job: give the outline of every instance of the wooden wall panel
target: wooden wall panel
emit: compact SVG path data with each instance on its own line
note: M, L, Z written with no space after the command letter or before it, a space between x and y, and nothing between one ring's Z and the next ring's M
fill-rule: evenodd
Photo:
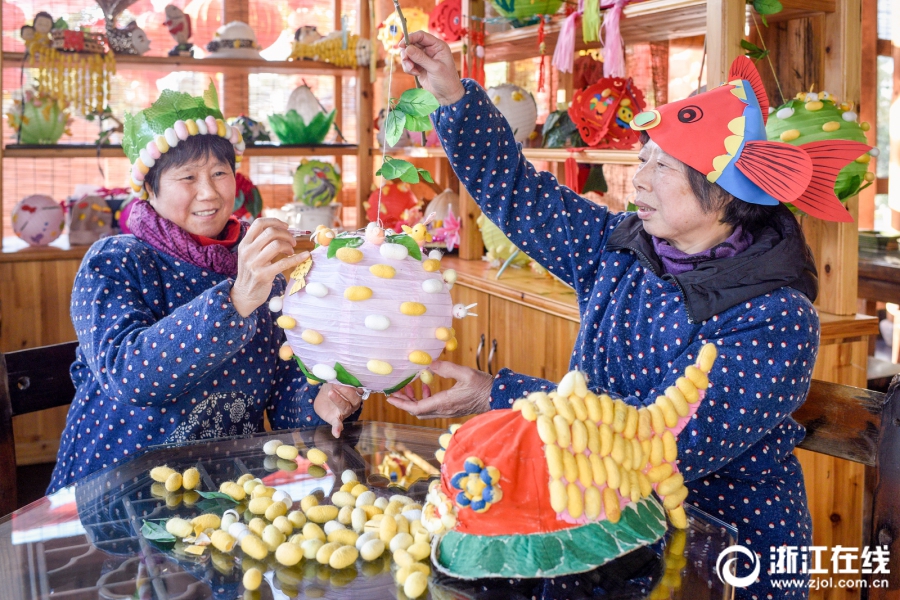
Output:
M78 258L65 260L0 262L0 351L4 352L75 340L76 336L70 318L69 305L73 280L82 260ZM61 433L65 425L67 406L13 418L18 464L31 464L55 461Z

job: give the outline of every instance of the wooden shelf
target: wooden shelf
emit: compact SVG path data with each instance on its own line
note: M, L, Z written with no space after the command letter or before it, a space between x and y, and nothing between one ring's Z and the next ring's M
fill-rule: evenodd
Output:
M578 163L587 164L609 164L632 165L638 164L638 150L608 150L586 149L574 154L565 149L524 148L523 153L529 161L563 162L572 154ZM398 149L388 150L387 155L398 157L419 158L446 158L442 147L407 147ZM371 151L372 156L378 157L382 156L382 150L374 147Z
M306 156L352 156L357 154L359 146L350 144L329 144L324 145L259 145L247 147L244 155L249 157ZM51 145L47 146L25 145L11 145L4 148L3 153L3 158L36 158L41 159L64 158L93 158L98 156L97 146L72 144L73 145ZM112 145L100 148L99 153L100 158L126 158L120 145Z
M707 0L648 0L625 6L621 23L621 34L626 44L631 44L682 38L706 34L707 25ZM486 61L491 62L508 62L532 58L538 56L537 39L537 25L488 34L485 39ZM835 0L783 0L784 11L766 18L770 23L817 15L835 11ZM558 18L545 26L545 42L548 56L552 56L562 24L562 19ZM599 42L585 43L581 37L580 23L576 28L576 51L603 47ZM461 52L463 41L450 43L451 50L455 53ZM747 18L749 23L754 23L750 13L752 9L748 6Z
M369 68L342 68L329 63L309 60L291 61L270 61L262 59L236 59L214 58L197 59L188 57L170 57L123 55L116 55L116 65L118 70L194 71L194 72L251 73L308 74L343 76L356 76L361 72L367 75ZM24 52L3 52L4 66L9 67L24 61Z

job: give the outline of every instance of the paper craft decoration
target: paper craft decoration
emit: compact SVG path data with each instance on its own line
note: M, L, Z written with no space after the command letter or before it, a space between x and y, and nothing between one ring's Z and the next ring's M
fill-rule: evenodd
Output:
M329 63L341 67L349 67L353 68L369 66L372 59L373 47L371 41L354 34L337 31L315 40L314 35L306 34L300 37L300 41L292 42L292 51L287 60L315 60Z
M56 144L63 134L71 135L70 127L72 120L69 110L69 103L62 99L55 99L47 93L36 93L26 90L23 100L15 100L10 110L7 114L8 123L17 134L19 142L23 144Z
M491 0L491 3L498 13L510 20L511 24L515 27L519 27L536 24L539 15L553 15L558 12L563 3L562 0Z
M485 259L489 262L507 263L516 267L525 267L533 260L511 242L507 236L492 222L483 214L483 213L475 220L479 228L486 251Z
M135 114L125 114L122 148L132 164L131 188L143 200L149 196L143 184L146 175L163 153L192 135L217 135L229 140L234 146L236 166L240 164L245 146L240 130L227 124L220 113L216 89L212 82L202 98L193 97L185 93L165 89L151 107Z
M589 390L583 372L570 371L553 392L535 392L515 402L512 409L488 411L441 436L441 480L432 483L421 518L427 528L440 536L435 543L436 569L463 580L490 577L515 578L551 577L588 571L642 546L656 542L667 530L666 515L675 528L686 529L687 520L683 504L689 493L678 470L676 440L704 399L716 353L714 344L703 346L696 365L689 366L682 377L652 404L639 409Z
M398 43L403 39L403 31L400 19L396 11L387 16L378 29L377 39L381 42L386 52L390 55L399 55ZM403 13L407 23L407 31L412 32L421 30L429 32L429 16L420 9L416 7L404 8Z
M370 223L365 235L350 233L337 236L326 228L320 228L313 237L321 245L313 251L311 258L292 274L278 322L284 329L289 346L307 377L319 382L338 382L368 391L389 393L404 386L429 367L445 348L456 348L455 332L451 327L453 308L448 286L440 274L440 257L423 256L419 243L425 236L425 225L418 225L408 234L395 235Z
M534 133L537 120L537 106L533 95L526 90L513 84L506 83L487 89L487 95L509 123L517 142L523 142L534 137Z
M303 159L294 174L293 179L293 187L294 201L312 207L321 207L326 206L339 197L342 187L342 182L339 168L334 164L316 160Z
M229 120L230 125L239 129L246 145L253 145L259 142L267 142L271 141L270 133L266 128L264 123L254 120L247 116L242 115Z
M260 48L254 31L248 24L240 21L233 21L218 28L214 39L208 43L206 47L208 51L207 58L215 57L224 58L251 59L261 59Z
M583 140L589 147L607 149L631 149L639 140L639 134L633 130L630 124L635 114L643 111L646 105L642 91L635 86L631 78L606 77L581 91L576 91L569 109L569 116L577 126Z
M431 200L424 211L424 215L432 220L427 224L429 232L432 236L432 242L425 244L430 247L446 248L449 252L459 245L460 239L460 221L457 216L459 212L459 196L450 189L446 189Z
M388 181L382 188L380 201L381 213L378 214L379 199L378 190L373 191L364 205L368 222L380 222L381 226L388 229L400 230L400 226L405 223L408 217L407 212L421 207L421 202L414 193L410 185L404 182L398 182Z
M36 194L27 197L20 201L13 209L11 216L13 231L17 236L32 246L42 246L50 243L59 237L65 227L65 216L63 208L58 202L46 195Z
M430 32L447 42L452 42L460 40L463 33L461 0L441 0L430 14L428 27Z
M260 216L263 206L263 202L259 191L257 187L249 178L239 172L235 174L236 190L235 201L233 211L233 215L239 219L251 222Z
M101 188L89 185L80 185L75 188L74 194L66 200L66 221L68 228L69 242L73 245L89 245L103 237L120 233L118 222L121 206L131 197L130 190L123 188Z
M320 110L309 120L293 109L289 109L286 113L270 115L268 120L273 132L283 144L300 145L321 144L324 140L332 126L336 112L333 110L329 113Z
M163 24L168 29L169 33L176 42L176 46L169 50L168 56L178 56L193 57L193 44L188 40L192 35L192 28L190 15L183 12L179 7L170 4L165 7L165 15L166 19Z
M128 220L131 212L137 202L143 201L132 196L132 200L122 205L119 212L118 223L119 229L122 234L130 234L131 230L128 226Z
M638 114L632 122L632 129L643 130L667 153L707 175L708 179L743 201L763 205L776 205L780 202L790 203L812 216L831 221L852 222L852 217L834 194L835 181L841 168L868 152L870 147L860 142L840 140L814 141L797 146L768 140L765 129L769 106L767 97L758 73L751 60L742 56L732 62L728 83L698 95Z
M84 115L102 112L109 102L110 77L115 71L115 60L112 52L105 52L105 36L66 29L53 29L54 23L51 14L42 11L35 16L34 25L22 26L21 33L27 49L27 66L34 70L33 82L36 93L61 102L65 105L72 105Z
M117 54L142 55L150 49L150 42L145 32L133 21L129 22L124 28L116 28L117 17L127 8L136 2L136 0L96 0L104 15L108 42L111 49Z
M767 138L771 141L788 143L795 146L801 146L807 143L828 140L848 140L865 144L867 140L865 133L870 127L868 123L860 123L858 115L850 104L840 102L832 95L827 92L813 93L801 93L769 114L766 129ZM854 195L875 180L875 174L867 170L872 156L877 156L878 148L871 148L868 153L863 154L840 170L835 181L834 192L838 199L843 200Z

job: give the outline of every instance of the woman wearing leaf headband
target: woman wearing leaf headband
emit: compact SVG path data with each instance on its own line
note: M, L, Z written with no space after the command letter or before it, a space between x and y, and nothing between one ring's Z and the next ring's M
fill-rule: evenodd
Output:
M277 354L283 338L266 303L283 295L286 283L281 273L309 260L309 252L294 253L294 239L283 222L273 219L258 219L249 227L232 216L235 193L235 171L245 147L239 131L224 122L213 85L201 99L166 90L151 107L135 115L126 115L123 148L132 163L132 188L140 197L128 220L133 234L106 238L91 246L75 279L71 306L72 318L80 344L72 371L77 394L70 408L50 488L51 492L97 470L125 460L155 444L250 433L262 429L264 409L275 429L331 423L337 436L343 419L353 417L360 405L360 396L344 387L308 385L294 361L280 361Z
M789 415L801 405L807 394L818 348L819 320L812 303L817 293L817 273L801 230L784 202L825 220L852 220L832 191L839 168L869 151L862 143L831 141L796 146L765 140L768 101L754 66L742 56L732 65L728 83L704 93L636 115L631 126L642 131L641 163L634 178L636 213L614 214L560 185L550 173L536 171L517 146L509 126L477 82L459 79L448 45L426 33L414 32L401 53L402 63L443 105L431 117L454 171L487 216L522 250L576 290L582 325L570 364L585 373L591 386L637 407L647 406L678 383L704 343L715 342L719 356L706 399L678 441L678 466L689 490L687 501L738 528L738 543L757 553L760 578L736 592L738 598L806 597L803 589L776 589L766 568L770 546L810 546L812 539L802 471L792 451L805 432ZM417 402L410 393L394 394L388 401L420 417L450 417L508 407L526 393L556 387L547 381L502 369L495 378L462 366L436 361L433 372L458 380L453 388ZM753 572L752 564L742 559L736 566L740 578Z

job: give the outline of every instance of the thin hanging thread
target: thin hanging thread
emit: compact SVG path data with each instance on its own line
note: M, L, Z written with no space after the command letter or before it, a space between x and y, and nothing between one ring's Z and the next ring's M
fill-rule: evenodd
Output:
M383 174L386 157L387 145L387 134L386 130L387 120L387 116L390 110L390 97L392 85L392 77L394 62L392 57L389 61L389 75L387 81L388 111L385 114L384 124L382 126L383 130L382 153L382 167L381 184L379 187L377 205L376 221L379 227L382 227L381 214L382 191L384 186L385 179Z
M781 97L781 104L785 104L785 97L781 88L779 80L773 64L771 60L771 56L766 47L765 41L758 26L757 20L754 11L750 11L753 17L754 23L759 39L764 51L766 51L766 57L769 64L778 90Z

